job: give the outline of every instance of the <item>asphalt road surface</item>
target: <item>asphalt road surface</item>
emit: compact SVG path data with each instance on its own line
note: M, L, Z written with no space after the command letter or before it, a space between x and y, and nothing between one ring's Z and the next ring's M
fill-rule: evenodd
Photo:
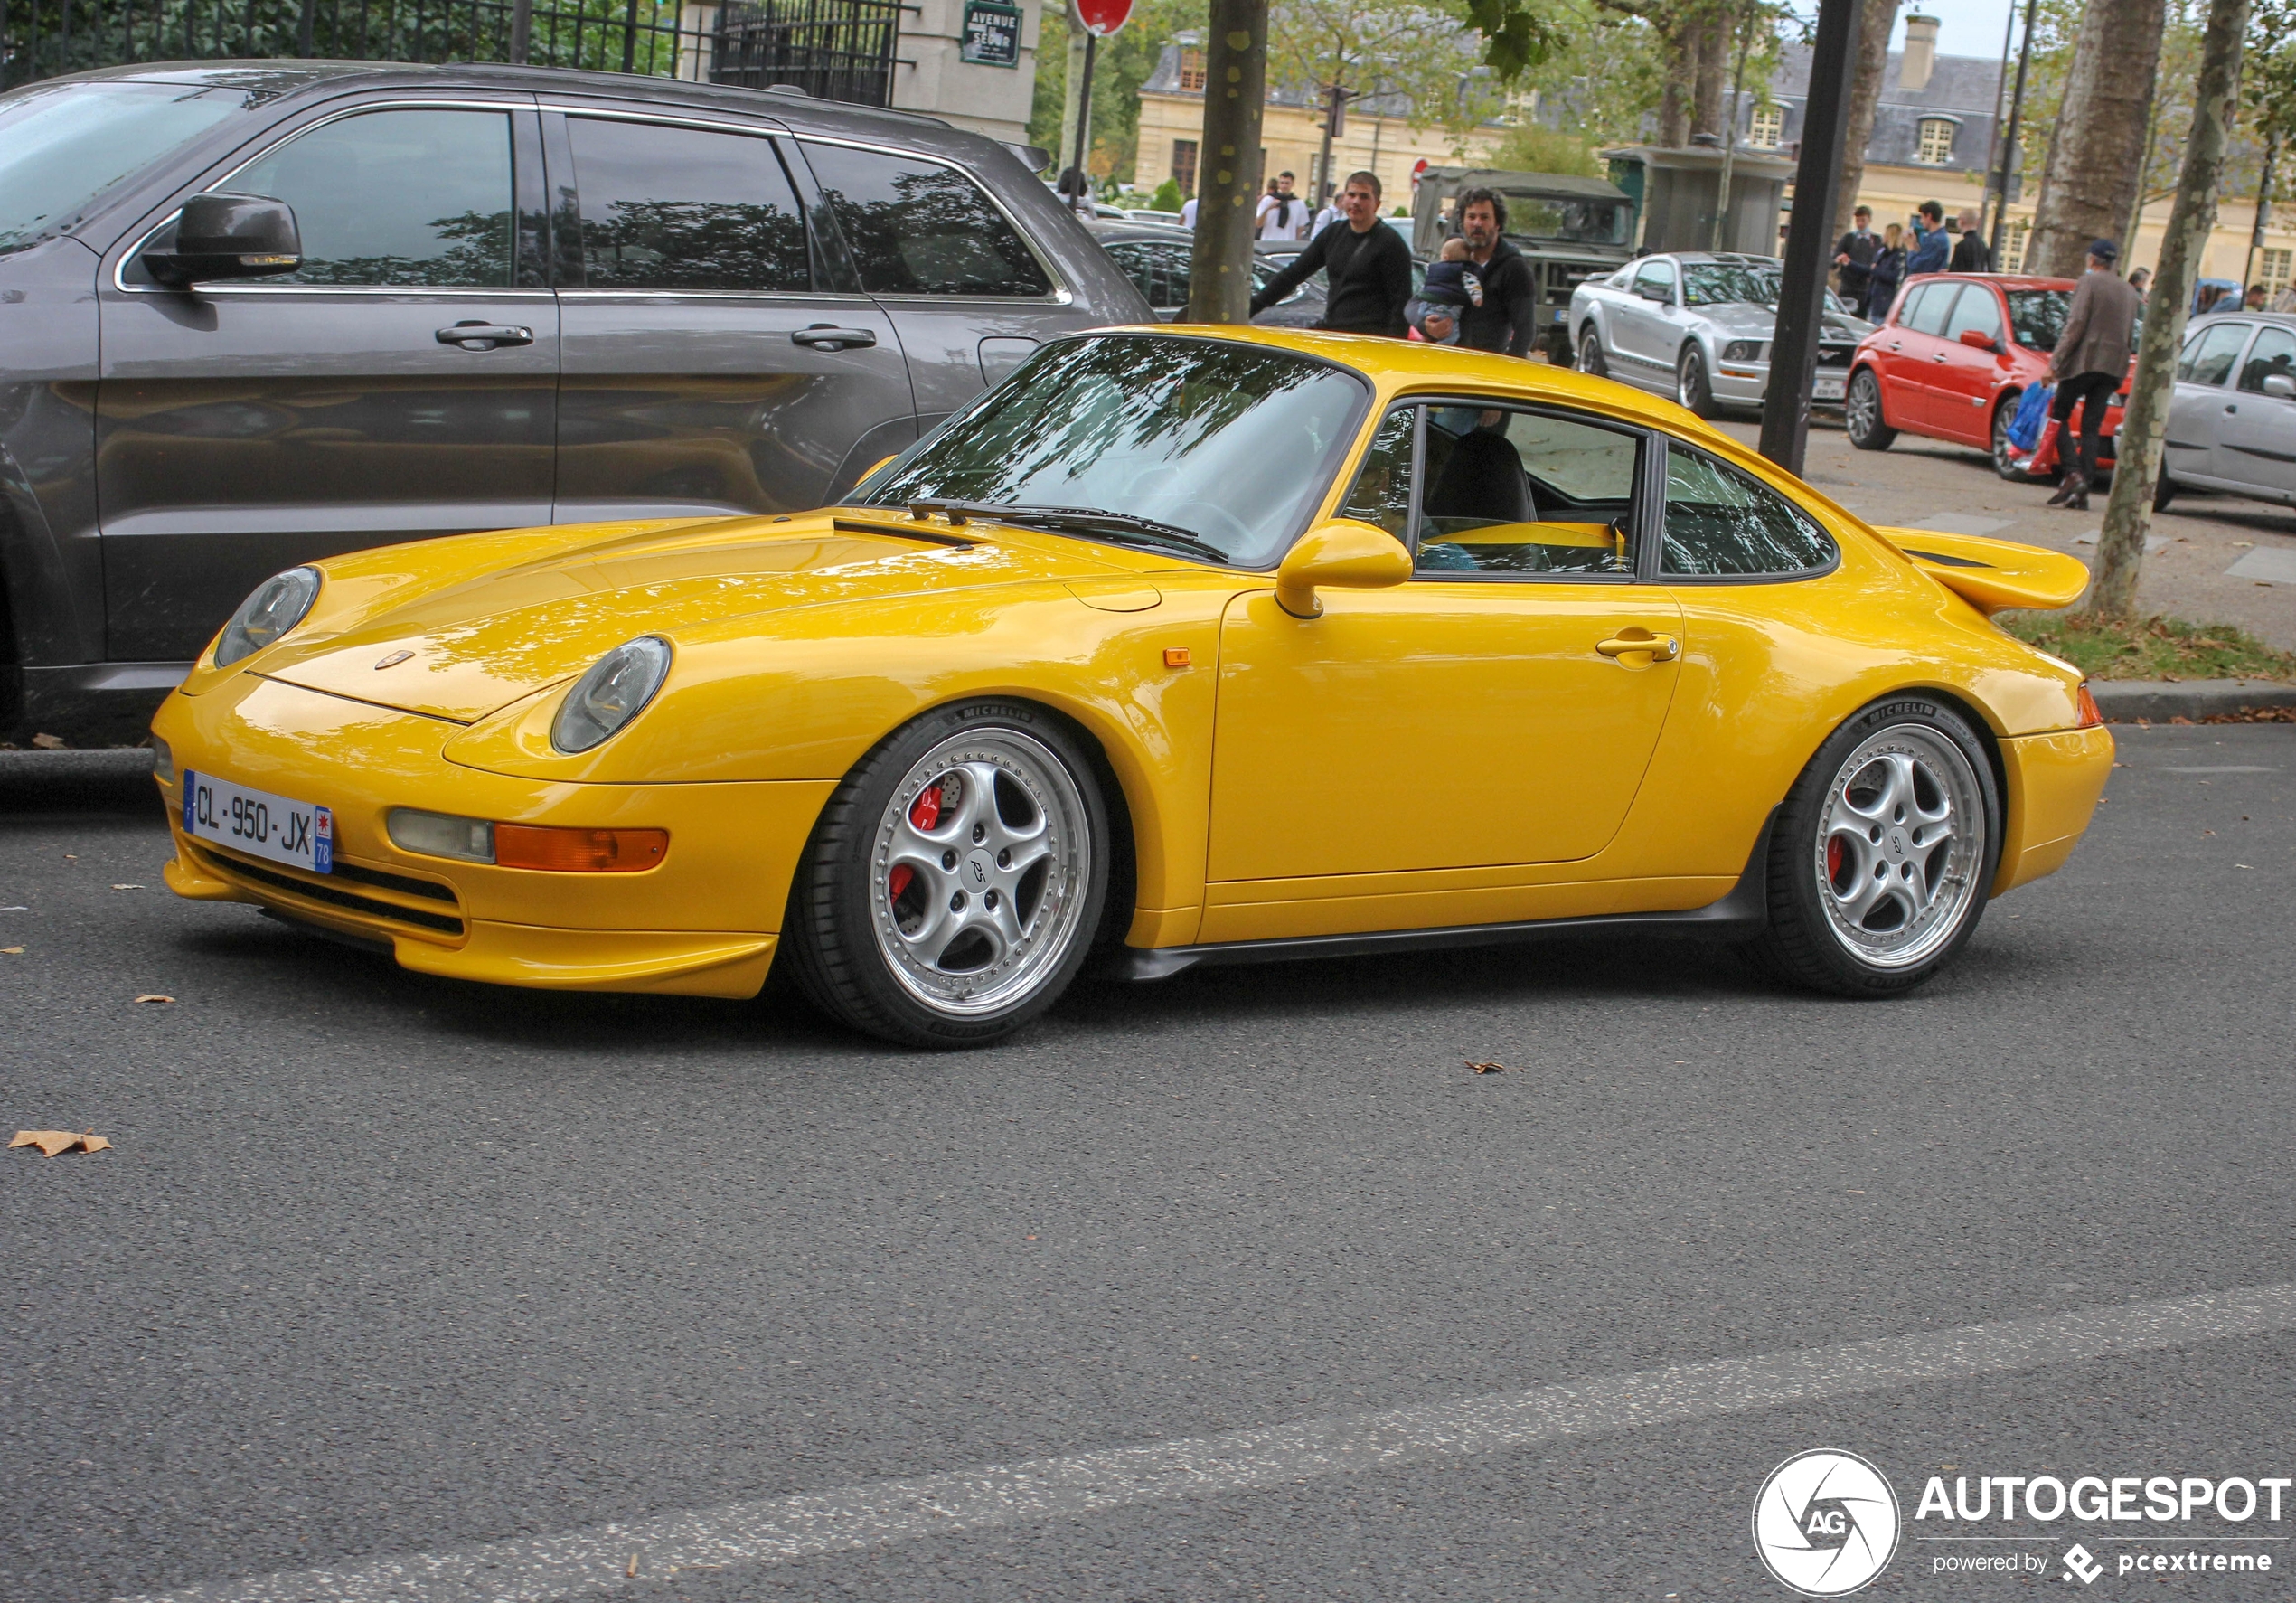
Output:
M176 1598L1269 1599L1783 1598L1755 1553L1750 1514L1771 1467L1813 1447L1861 1453L1896 1486L1905 1539L1868 1596L1992 1598L2065 1583L2081 1593L2247 1598L2288 1594L2296 1515L2049 1524L1914 1518L1927 1477L2296 1476L2290 907L2296 906L2296 727L2119 730L2125 768L2069 869L1994 906L1957 969L1911 1000L1859 1005L1773 991L1720 951L1617 941L1187 975L1156 987L1083 989L1017 1043L965 1055L909 1056L844 1036L785 1004L548 996L422 979L231 907L180 903L159 887L166 840L147 783L102 754L0 759L0 1124L94 1130L116 1144L100 1155L0 1152L9 1271L0 1381L0 1598L24 1603L161 1594ZM2167 1551L2277 1556L2270 1574L2122 1574L2123 1559ZM2034 1555L2022 1574L1939 1570L1968 1554ZM2060 1580L2075 1538L2105 1567L2093 1589Z

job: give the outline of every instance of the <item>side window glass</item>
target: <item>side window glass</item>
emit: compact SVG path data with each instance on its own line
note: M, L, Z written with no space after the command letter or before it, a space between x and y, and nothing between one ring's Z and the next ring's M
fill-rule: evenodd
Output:
M1152 305L1161 308L1184 308L1190 302L1192 271L1192 257L1190 248L1175 245L1165 245L1157 248L1162 275L1160 280L1166 299L1158 300L1152 297Z
M1672 265L1665 262L1651 262L1644 265L1636 275L1635 287L1638 293L1646 291L1654 292L1662 298L1671 294L1676 280Z
M2179 365L2178 377L2197 384L2221 387L2229 379L2235 363L2253 327L2246 323L2210 324L2189 347Z
M1042 269L1004 216L970 179L954 169L912 158L809 142L804 149L857 264L864 289L872 294L1030 297L1049 294L1051 287Z
M1408 542L1413 485L1413 450L1417 408L1405 407L1388 413L1366 454L1354 486L1338 514L1378 524L1401 542Z
M1661 572L1670 575L1778 575L1809 571L1829 565L1837 552L1831 539L1782 496L1746 474L1684 446L1671 445L1669 448Z
M2265 377L2276 375L2296 379L2296 335L2282 326L2265 326L2259 335L2242 366L2238 388L2245 391L2262 392Z
M1159 306L1158 290L1152 264L1151 246L1137 242L1120 241L1106 245L1107 254L1153 306Z
M1956 342L1964 332L1974 331L1998 341L2001 332L2001 321L1998 303L1989 289L1965 286L1945 326L1943 337Z
M1907 322L1914 332L1934 335L1941 335L1953 303L1962 287L1949 284L1925 286L1917 303L1912 309Z
M243 169L221 186L231 192L269 196L287 203L296 214L306 259L298 271L257 282L388 287L509 287L513 282L513 185L510 118L507 113L478 110L400 109L354 115L301 135Z
M800 208L769 139L669 125L569 116L566 122L579 193L585 284L591 288L727 291L804 291L812 288L806 240Z
M1629 567L1625 532L1631 529L1639 438L1631 433L1555 415L1510 408L1429 407L1424 468L1427 484L1416 565L1422 573L1589 574L1624 572Z

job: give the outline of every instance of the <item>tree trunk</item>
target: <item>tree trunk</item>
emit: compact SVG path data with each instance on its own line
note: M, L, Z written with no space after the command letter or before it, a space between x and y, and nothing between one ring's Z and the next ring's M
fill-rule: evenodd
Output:
M1729 65L1729 48L1732 31L1730 7L1722 5L1707 11L1696 26L1694 93L1691 115L1691 134L1722 135Z
M1199 214L1194 234L1189 321L1199 323L1247 323L1252 287L1250 273L1267 61L1267 0L1211 0L1209 20L1204 124L1199 163Z
M2214 227L2248 18L2249 0L2211 0L2183 169L2147 305L2129 404L2116 438L2116 468L2099 545L2099 565L2087 608L2099 617L2123 619L2132 617L2173 389L2173 365L2182 339L2196 273Z
M1065 79L1063 88L1063 112L1059 147L1054 154L1053 166L1056 176L1065 172L1074 160L1081 98L1085 82L1083 65L1088 33L1072 2L1063 6L1066 15Z
M2084 270L2087 245L2098 238L2116 239L2131 214L2141 175L2143 146L2163 34L2164 0L2087 0L2045 166L2025 270L2073 278Z
M1849 231L1863 175L1867 147L1873 133L1887 63L1887 49L1898 9L1898 0L1863 0L1858 47L1849 87L1849 124L1829 240L1837 240Z
M1679 20L1665 43L1666 71L1658 114L1657 144L1661 148L1678 148L1687 146L1692 130L1692 110L1700 21L1693 15Z

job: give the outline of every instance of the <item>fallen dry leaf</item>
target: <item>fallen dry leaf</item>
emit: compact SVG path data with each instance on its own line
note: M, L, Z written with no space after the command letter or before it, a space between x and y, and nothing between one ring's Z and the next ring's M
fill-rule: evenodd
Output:
M173 996L160 994L139 994L134 999L136 1004L172 1004L176 1000Z
M137 883L115 883L110 887L116 891L130 891L146 888L144 884Z
M91 1132L77 1132L49 1130L19 1130L9 1145L11 1148L36 1145L46 1156L52 1156L77 1146L89 1153L112 1148L112 1144L106 1138L93 1136Z
M33 737L32 744L36 749L52 750L64 749L66 742L60 738L47 733L37 733Z
M1478 1074L1501 1073L1507 1071L1504 1066L1495 1061L1466 1061L1466 1066Z
M5 953L10 955L21 955L25 951L25 948L19 946L0 948L0 953Z

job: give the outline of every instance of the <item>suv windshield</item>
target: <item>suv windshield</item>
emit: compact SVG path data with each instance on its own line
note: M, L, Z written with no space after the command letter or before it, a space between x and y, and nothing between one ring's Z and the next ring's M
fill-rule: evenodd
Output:
M2069 311L2070 291L2059 289L2010 289L2006 291L2014 342L2026 348L2045 353L2054 351Z
M210 86L109 80L50 85L0 101L0 253L22 250L77 221L91 202L108 187L244 108L252 98L247 90Z
M1735 303L1775 305L1781 292L1781 277L1777 272L1733 265L1686 265L1684 270L1685 304L1689 306Z
M967 410L853 492L854 504L901 508L930 499L1122 514L1184 530L1240 566L1271 566L1301 531L1339 464L1370 395L1367 383L1343 368L1287 353L1192 338L1128 335L1094 336L1052 344ZM1112 527L1103 537L1122 542L1124 533Z
M1623 246L1627 241L1628 208L1621 203L1599 200L1575 200L1537 195L1520 191L1502 191L1508 212L1507 234L1519 238Z

